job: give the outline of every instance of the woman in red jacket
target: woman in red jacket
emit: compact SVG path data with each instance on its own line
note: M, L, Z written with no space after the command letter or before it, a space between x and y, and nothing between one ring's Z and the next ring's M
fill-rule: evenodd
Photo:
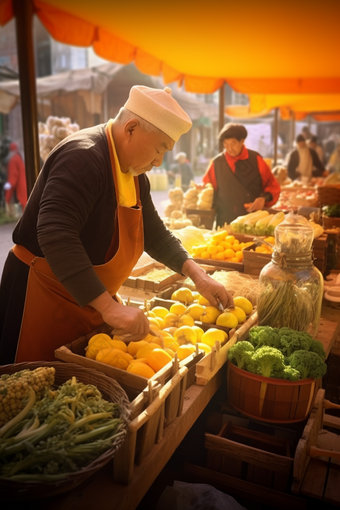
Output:
M7 208L11 214L11 205L14 192L18 201L21 205L23 211L27 202L27 190L25 168L24 162L19 152L18 147L13 141L9 147L9 153L7 159L7 181L4 186L5 194L6 210Z
M267 164L258 153L245 147L244 142L248 134L246 129L242 124L228 123L222 129L219 135L219 141L223 143L224 151L216 156L212 161L207 171L203 177L203 184L211 183L214 188L214 206L216 210L216 218L217 226L223 226L225 222L229 223L239 216L271 206L277 202L280 192L280 186Z

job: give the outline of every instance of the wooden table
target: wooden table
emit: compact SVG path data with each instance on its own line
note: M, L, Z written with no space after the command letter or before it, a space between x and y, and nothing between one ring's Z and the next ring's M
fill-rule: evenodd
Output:
M164 429L163 437L159 443L155 445L150 453L139 466L135 466L133 480L128 486L118 484L113 481L112 470L112 463L110 463L96 474L71 491L54 497L41 500L34 500L34 510L92 510L99 508L103 510L134 510L137 506L197 419L208 404L213 396L226 378L225 366L204 386L193 385L186 389L182 414Z

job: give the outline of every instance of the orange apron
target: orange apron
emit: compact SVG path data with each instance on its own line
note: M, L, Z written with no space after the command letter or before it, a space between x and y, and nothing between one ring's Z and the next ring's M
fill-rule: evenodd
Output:
M13 249L14 254L22 261L30 266L23 314L15 361L16 362L45 360L46 361L55 361L54 353L55 349L72 341L90 332L103 323L102 315L90 306L80 307L71 295L55 276L45 259L34 255L21 245L15 245ZM110 295L114 296L122 284L128 277L143 252L144 246L142 207L140 200L138 178L134 178L136 190L137 204L135 208L122 207L119 203L119 197L113 151L107 125L106 132L109 147L112 172L115 185L117 204L115 215L115 228L113 237L103 265L94 266L94 270L105 286Z

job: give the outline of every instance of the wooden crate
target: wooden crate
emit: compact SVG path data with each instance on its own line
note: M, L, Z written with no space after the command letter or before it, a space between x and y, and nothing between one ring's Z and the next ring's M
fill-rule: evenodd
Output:
M271 254L255 252L255 242L254 244L243 249L243 259L244 273L258 276L265 265L271 261ZM327 263L328 237L328 233L324 233L313 241L312 247L314 259L314 265L320 270L322 274L325 274Z
M157 269L166 269L166 265L156 262L151 262L143 266L133 269L128 279L123 283L123 287L129 287L134 289L138 289L155 293L159 293L160 291L170 287L173 283L180 279L184 279L183 275L176 273L169 275L165 277L159 281L151 281L145 278L152 270Z
M222 270L222 269L227 270L234 270L239 272L242 273L244 272L244 264L241 262L237 262L221 261L209 259L195 258L194 257L194 261L201 266L204 265L213 266L217 269Z
M340 409L340 406L329 401L325 400L325 390L320 389L316 397L312 411L303 431L302 435L295 452L293 474L294 479L291 489L292 493L297 494L301 494L320 501L319 506L329 505L340 506L340 493L339 489L340 469L340 436L323 427L340 430L340 418L329 414L325 414L325 409Z
M184 208L184 212L187 216L196 215L194 216L199 216L199 226L202 227L204 226L205 229L211 230L213 227L216 212L215 209L208 210L198 209L192 209Z
M205 441L204 445L207 450L207 468L212 470L268 488L284 492L288 490L292 482L293 468L293 457L291 453L289 437L279 437L239 426L227 421L217 435L205 433Z
M271 254L255 252L255 248L256 246L254 242L254 245L251 245L243 249L243 259L244 273L251 275L258 276L265 265L271 261Z
M102 332L110 334L112 328L104 324L94 331L55 351L55 357L62 360L98 370L115 379L125 390L130 400L130 422L125 440L119 452L114 460L114 466L113 475L116 482L128 485L132 481L135 464L140 464L145 457L149 454L155 444L162 439L164 428L171 424L182 412L184 395L185 390L195 382L195 365L203 357L204 353L198 351L179 363L176 357L149 380L145 378L85 357L85 349L89 340L94 334Z

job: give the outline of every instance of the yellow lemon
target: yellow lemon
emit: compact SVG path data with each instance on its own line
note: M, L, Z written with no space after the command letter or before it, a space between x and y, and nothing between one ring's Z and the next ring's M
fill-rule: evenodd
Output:
M247 315L251 314L253 310L253 306L251 302L246 298L241 296L238 296L233 299L234 301L234 305L242 309L246 314Z
M187 307L182 303L179 302L172 304L170 308L170 313L176 314L177 315L181 315L187 311Z
M135 357L136 359L141 358L147 358L150 353L151 352L155 349L161 347L156 343L146 343L148 344L143 346L136 352Z
M172 360L172 358L169 353L168 353L163 349L156 348L147 356L147 363L156 373L160 370L167 364Z
M134 363L130 363L126 370L127 372L144 377L148 379L155 375L155 371L147 364L143 362L138 362Z
M185 287L182 287L176 291L176 299L181 302L187 305L192 303L194 298L193 297L191 290Z
M126 343L120 340L116 340L114 339L110 342L112 343L112 347L115 348L122 350L124 352L128 352L127 345Z
M171 296L171 300L176 301L177 301L177 291L174 291Z
M163 329L167 329L173 327L177 327L178 325L179 316L176 314L172 313L168 313L168 314L163 320Z
M194 353L196 349L195 346L191 345L184 344L180 346L177 352L177 356L180 361L183 360Z
M204 312L205 308L204 306L199 304L200 303L193 303L195 304L191 304L186 310L186 314L187 314L193 318L194 320L198 320L200 319L200 315Z
M133 356L135 356L138 350L142 347L149 344L148 343L148 342L144 340L140 340L142 341L130 342L127 347L127 352Z
M192 328L195 332L196 333L197 341L199 342L204 332L204 330L198 326L194 325L193 327L192 325Z
M198 342L200 343L197 343L197 345L199 349L199 350L203 350L205 353L206 354L210 353L212 350L212 349L209 345L202 343Z
M226 259L231 259L233 258L235 253L233 249L231 247L230 249L226 249L224 253Z
M215 324L218 317L221 313L216 307L210 306L206 306L205 310L204 311L201 315L200 317L200 321L204 323L208 323Z
M223 313L218 317L216 321L216 325L217 325L229 328L236 328L238 325L238 319L236 315L228 311Z
M201 339L201 343L207 344L208 346L212 347L215 345L216 341L220 343L224 342L225 338L225 332L219 329L215 328L210 328L203 334Z
M168 348L175 352L178 350L179 346L178 342L174 339L169 337L164 339L164 348L166 349Z
M157 306L153 308L152 311L156 316L161 318L163 319L169 312L170 311L166 308L161 306Z
M172 349L168 348L163 349L172 357L170 358L174 358L175 357L175 353Z
M198 303L203 306L209 306L210 304L210 303L206 298L201 295L198 298Z
M195 332L191 327L187 326L183 326L179 328L178 328L174 334L174 337L176 341L177 341L179 345L188 344L195 344L197 340L197 337Z
M234 314L238 320L238 322L239 324L245 322L246 318L246 315L243 309L237 306L234 307L229 309L230 313Z
M150 325L153 325L156 326L159 330L160 326L156 316L155 318L152 317L148 317L148 322L149 320Z
M234 243L235 241L235 237L232 235L230 235L226 237L225 240L227 242Z
M211 244L211 245L208 246L207 251L210 255L213 255L217 253L217 246Z
M185 326L183 325L190 326L194 326L194 320L192 316L188 315L184 315L180 317L179 318L178 323L178 327Z

